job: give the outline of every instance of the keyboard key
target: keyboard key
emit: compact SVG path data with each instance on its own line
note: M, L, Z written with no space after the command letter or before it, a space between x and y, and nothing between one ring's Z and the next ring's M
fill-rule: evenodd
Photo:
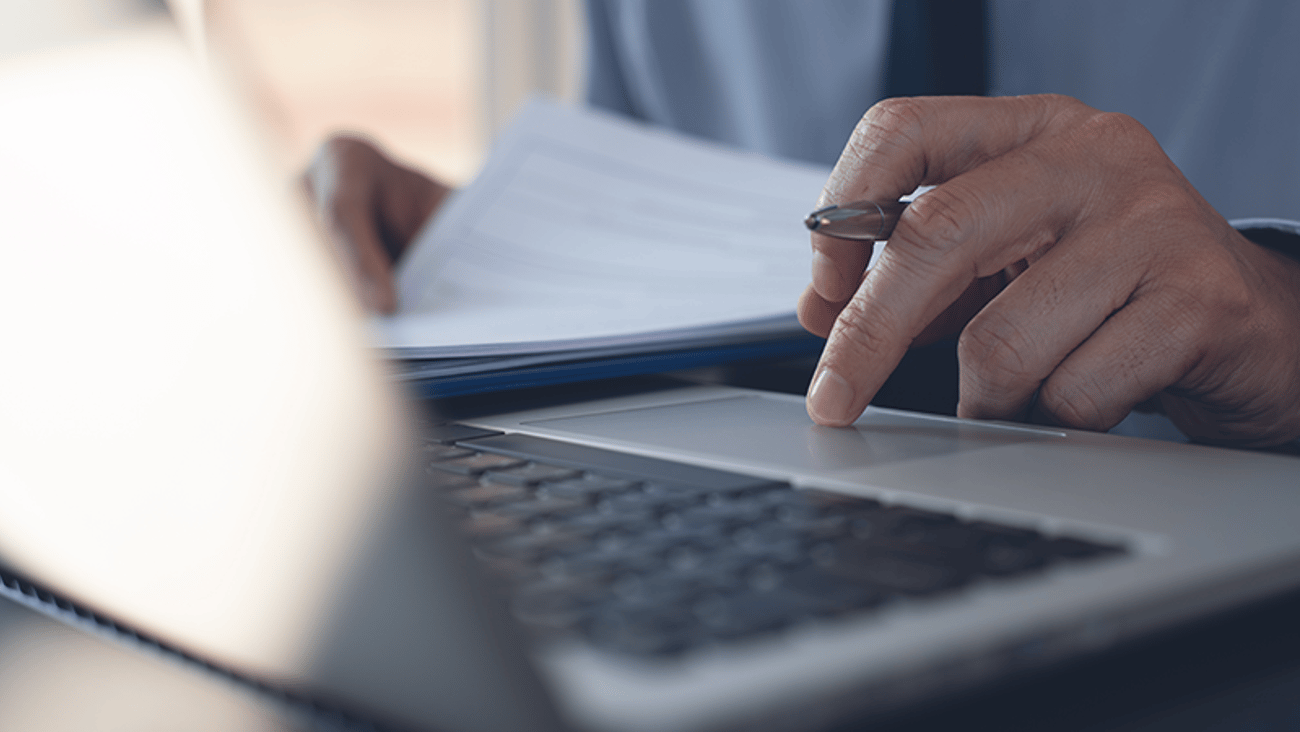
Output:
M424 445L421 452L422 456L429 461L438 462L452 459L468 457L474 455L475 451L465 448L453 445L447 445L435 442L431 442Z
M471 514L461 522L461 532L472 541L499 538L509 534L522 532L527 529L525 523L516 517L505 516L484 512Z
M668 655L682 652L702 642L705 636L694 616L683 607L648 604L605 605L595 612L585 624L586 636L594 643L610 650L637 655Z
M475 551L491 555L514 557L524 559L539 560L552 554L586 544L588 540L585 536L565 532L549 531L530 531L507 536L491 542L481 542Z
M656 514L648 509L618 512L603 512L592 507L593 510L560 514L546 517L545 521L559 526L593 533L616 530L650 530L658 526Z
M922 545L932 549L960 552L979 549L987 539L986 535L971 527L951 521L939 523L921 519L905 518L888 528L887 535L889 539L909 545Z
M849 523L847 518L843 516L820 516L806 517L802 516L790 517L777 515L777 522L771 525L780 528L775 530L783 531L788 530L798 532L805 542L809 544L841 537L847 535L849 531ZM760 532L768 527L760 527Z
M581 509L584 507L584 502L563 497L541 496L530 494L528 499L504 504L494 510L498 513L508 516L514 516L524 520L529 520Z
M459 424L449 423L451 424L440 424L424 425L421 429L421 435L427 443L448 445L461 440L466 440L502 434L498 431L477 428Z
M656 533L646 532L633 532L613 531L604 533L594 540L589 542L591 551L608 555L620 554L635 555L646 555L657 554L666 550L674 545L673 540Z
M744 547L789 542L794 542L798 545L802 545L806 535L796 527L774 522L761 522L756 524L742 526L730 534L730 538L736 545Z
M441 471L429 466L426 470L431 488L441 493L468 489L479 485L477 478L473 476L460 475Z
M597 499L603 496L634 490L640 484L635 481L586 473L580 476L559 480L547 480L538 487L539 494L576 498L588 498Z
M532 485L546 481L557 481L577 477L580 471L537 463L527 463L527 464L499 469L491 469L483 474L483 479L487 481L522 486Z
M452 502L467 508L478 508L531 498L531 494L526 490L520 487L505 485L479 484L475 482L464 488L447 491L445 495Z
M746 483L737 483L733 485L723 486L704 484L691 485L658 481L650 481L645 484L643 490L648 493L679 496L690 496L697 500L718 503L739 500L757 500L766 503L770 500L773 507L784 497L793 492L788 484L765 481Z
M548 558L540 564L539 568L541 572L549 576L585 576L595 574L618 574L628 572L652 572L662 565L662 558L635 552L609 552L586 551L582 552L558 553Z
M1040 549L1041 545L1027 544L1016 544L999 541L993 541L982 550L978 567L983 574L994 576L1009 576L1041 568L1047 564L1049 556Z
M780 489L772 490L761 493L758 497L771 508L774 516L784 519L793 519L797 517L811 518L821 513L816 505L803 495L803 491L795 490L783 485Z
M854 540L842 540L833 544L835 554L832 562L821 564L825 571L867 584L886 591L913 596L929 595L961 586L970 581L970 575L956 567L933 563L917 558L896 556L876 545Z
M505 583L510 588L516 587L523 583L536 580L539 575L537 567L531 562L515 557L493 556L489 554L480 554L476 552L476 556L481 564L493 578Z
M677 604L687 601L697 596L705 590L708 586L689 578L679 577L668 574L646 574L628 573L619 577L612 583L611 590L621 600L633 603L654 603Z
M663 571L680 580L693 582L703 586L718 589L727 589L745 584L745 573L759 561L754 556L739 552L715 549L701 549L697 547L679 546L666 552L662 563Z
M611 592L601 584L585 579L570 579L547 579L529 584L519 589L511 599L511 609L516 618L528 624L551 629L562 629L576 626L600 603L608 600Z
M798 593L806 597L813 606L813 613L817 615L837 615L881 605L894 596L882 589L847 581L843 578L814 567L803 567L784 574L782 585L786 591Z
M662 525L650 527L644 531L646 538L661 540L667 545L698 550L705 550L717 547L732 541L723 526L704 524L689 526L676 526Z
M802 564L811 561L806 551L803 543L798 537L790 537L786 539L762 542L750 542L738 545L737 549L758 562L769 562L787 566Z
M780 629L810 615L811 606L803 597L789 593L746 590L730 595L715 595L697 602L692 609L696 617L712 636L724 639L737 638Z
M497 470L520 465L524 462L518 459L489 453L479 453L467 457L457 458L435 463L429 467L438 470L463 475L472 475L477 476L489 470Z
M665 516L664 521L667 526L688 526L717 525L735 527L750 524L762 518L766 508L758 502L736 501L735 502L709 503L684 507L679 510L673 511L671 516Z
M685 509L700 500L698 496L692 495L657 493L634 490L603 496L597 506L602 512L614 514L626 511L645 511L657 513Z

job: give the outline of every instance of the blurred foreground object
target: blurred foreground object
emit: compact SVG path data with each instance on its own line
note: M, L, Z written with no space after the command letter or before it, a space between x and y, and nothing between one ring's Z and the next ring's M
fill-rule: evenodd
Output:
M289 180L267 160L274 157L222 85L207 74L170 23L149 23L0 64L0 113L8 134L0 140L0 239L13 281L0 290L0 331L6 340L0 391L0 570L38 582L63 606L88 610L186 655L310 705L322 699L403 728L506 730L547 728L533 723L546 703L518 649L497 642L446 544L451 539L428 519L435 496L410 478L410 423L404 406L371 358L359 311ZM495 700L494 685L514 676L534 690ZM206 64L219 74L221 58Z
M190 732L277 732L302 728L286 709L271 705L226 680L183 665L156 652L124 648L66 626L9 600L0 599L0 729L30 732L85 732L92 730L186 730Z
M8 0L0 5L0 60L13 56L89 40L111 30L132 26L152 19L165 22L167 7L162 0ZM179 0L179 4L187 5L197 9L201 0Z
M331 580L306 566L349 553L367 514L367 496L341 487L370 484L397 461L398 408L373 376L355 306L338 292L338 277L292 191L256 154L261 144L163 16L156 21L117 26L92 39L6 60L0 67L0 239L11 280L0 292L5 353L0 380L0 562L112 617L129 618L145 609L163 638L201 624L215 657L257 664L242 651L280 658L312 653L313 614L328 606ZM286 516L276 504L300 492L319 497ZM256 601L274 592L275 604Z

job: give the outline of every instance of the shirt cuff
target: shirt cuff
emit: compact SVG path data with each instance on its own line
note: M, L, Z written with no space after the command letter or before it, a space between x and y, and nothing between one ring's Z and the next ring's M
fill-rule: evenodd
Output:
M1253 242L1294 259L1300 260L1300 222L1285 219L1271 218L1245 218L1228 221L1232 226ZM1271 449L1272 451L1300 456L1300 440L1296 440Z
M1294 259L1300 260L1300 222L1285 219L1271 218L1242 218L1228 221L1231 225L1254 243Z

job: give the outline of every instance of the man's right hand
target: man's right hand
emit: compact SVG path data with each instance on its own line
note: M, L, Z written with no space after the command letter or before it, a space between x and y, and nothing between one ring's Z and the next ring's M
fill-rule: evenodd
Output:
M829 180L822 201L894 200L922 184L937 186L907 207L877 263L868 270L868 247L813 234L814 280L799 304L800 321L812 332L829 338L808 398L809 414L819 424L841 426L854 422L911 345L959 331L960 418L1025 419L1079 429L1108 430L1153 396L1178 428L1195 441L1265 448L1300 438L1300 262L1251 242L1200 196L1145 128L1128 116L1100 112L1066 96L935 97L885 100L865 114Z
M334 135L323 143L303 177L304 185L330 235L343 251L359 295L367 308L384 313L392 313L397 306L393 275L393 265L423 224L442 202L450 189L419 172L396 163L371 142L350 135Z

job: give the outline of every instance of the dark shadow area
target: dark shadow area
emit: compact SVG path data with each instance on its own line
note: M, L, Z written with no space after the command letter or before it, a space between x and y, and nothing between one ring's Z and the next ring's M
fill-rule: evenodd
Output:
M954 416L958 397L958 370L955 338L910 350L873 399L872 404L876 406ZM709 371L701 380L747 388L802 395L806 394L819 358L815 355L786 360L742 362Z
M840 725L832 732L928 732L932 730L1023 732L1046 730L1057 732L1231 732L1300 729L1300 630L1295 623L1300 614L1300 591L1293 592L1211 619L1201 621L1053 670L1040 672L991 688L979 689L884 719Z
M634 376L584 382L557 386L552 385L454 397L443 397L435 399L419 398L415 400L425 418L435 423L446 422L507 412L537 409L571 403L577 400L589 400L620 397L678 388L688 384L684 380L663 376Z

